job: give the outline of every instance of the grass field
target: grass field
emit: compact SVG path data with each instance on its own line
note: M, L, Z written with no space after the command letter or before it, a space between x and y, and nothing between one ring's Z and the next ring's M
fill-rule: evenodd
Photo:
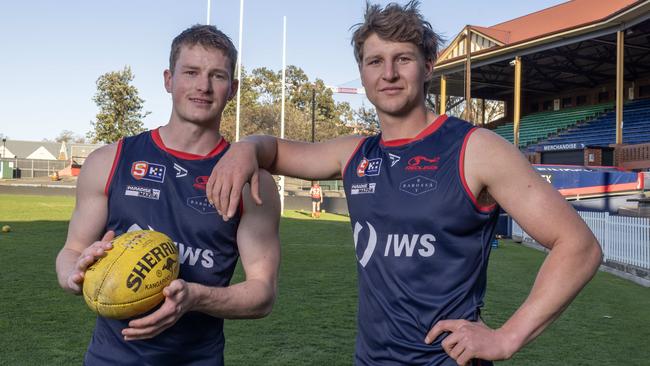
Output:
M326 214L322 220L314 220L299 212L288 212L281 225L282 257L279 298L272 314L263 320L226 321L226 360L229 365L351 365L354 347L356 300L356 267L349 223L345 217ZM17 196L0 195L0 225L10 224L14 231L0 235L0 279L2 286L0 301L0 365L80 365L95 319L80 297L71 296L59 289L55 279L54 258L64 241L74 198L64 197ZM650 365L650 290L605 273L599 273L557 322L540 337L510 360L500 365ZM488 292L483 313L488 324L495 327L501 325L524 299L545 254L502 240L500 247L493 251L490 262ZM243 277L238 269L234 282Z

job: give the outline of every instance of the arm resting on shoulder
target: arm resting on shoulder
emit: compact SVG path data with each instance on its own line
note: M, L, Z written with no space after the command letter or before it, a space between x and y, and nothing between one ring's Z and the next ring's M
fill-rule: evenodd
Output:
M271 175L265 171L260 171L260 189L265 205L257 205L252 201L249 187L244 188L244 213L240 222L237 238L241 261L245 274L245 281L224 288L210 287L196 285L196 302L192 310L200 311L215 316L225 318L257 318L265 316L270 313L276 296L278 274L280 259L280 245L278 229L280 204L275 183Z
M242 141L233 144L213 169L206 188L207 195L218 211L226 219L230 218L235 214L244 184L250 181L252 197L257 204L262 204L262 200L259 196L258 172L260 167L272 173L309 180L332 179L341 178L342 170L362 138L358 136L346 136L318 143L309 143L287 140L265 135L246 136Z

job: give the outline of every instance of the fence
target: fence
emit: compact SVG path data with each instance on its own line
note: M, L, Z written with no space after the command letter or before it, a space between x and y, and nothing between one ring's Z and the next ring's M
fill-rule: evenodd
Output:
M13 163L14 175L17 178L27 178L44 177L49 175L56 171L64 169L69 162L66 160L45 160L23 159L14 158L10 159L6 158L1 160Z
M595 235L602 247L605 262L612 261L641 268L650 270L650 219L641 217L629 217L625 216L611 215L607 212L591 212L579 211L580 215ZM529 241L533 239L512 219L512 232L513 236L519 236L525 241Z

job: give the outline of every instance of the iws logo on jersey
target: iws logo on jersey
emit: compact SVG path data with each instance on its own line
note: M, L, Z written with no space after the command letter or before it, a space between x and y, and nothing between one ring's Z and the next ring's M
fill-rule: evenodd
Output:
M378 242L385 242L385 246L383 252L383 257L405 257L409 258L414 257L428 258L434 255L436 239L433 234L396 234L390 233L386 235L385 240L383 237L378 240L378 236L376 231L372 224L365 222L368 229L367 240L367 246L363 247L361 243L366 242L360 237L365 228L361 223L355 221L353 235L355 246L356 256L361 266L365 268L372 257Z
M197 177L196 177L194 182L193 187L199 190L206 191L206 188L209 176L199 176Z
M440 157L427 158L427 157L420 155L411 158L408 162L408 166L404 169L407 171L418 171L435 170L439 169L437 165L440 160Z
M127 185L124 195L129 196L150 199L159 200L160 196L160 190L146 187L141 187L137 186Z
M351 187L351 195L366 194L374 194L375 192L376 183L364 183L360 184L353 184Z
M357 177L372 176L378 176L380 173L382 158L378 158L370 159L363 158L359 164L357 168Z
M369 230L367 245L361 257L359 257L358 250L361 250L361 245L358 246L360 232L363 230L363 226L360 223L356 222L354 227L354 231L353 235L355 247L355 251L357 251L356 256L361 266L365 267L371 258L376 246L377 242L377 235L376 231L372 225L368 222L366 222Z
M131 175L137 180L146 180L155 182L159 183L163 183L165 175L166 168L164 165L146 162L147 161L137 161L132 164Z
M384 254L385 257L393 256L396 257L412 257L416 252L419 257L431 257L435 252L435 248L434 244L436 240L435 236L431 234L388 234L385 247ZM414 250L418 248L417 252Z
M173 167L176 172L176 178L181 178L187 176L188 172L187 169L183 168L183 167L176 163L174 163Z
M187 205L192 208L198 212L202 214L213 214L217 212L215 207L208 200L207 196L197 196L193 197L187 198Z
M401 182L399 185L399 189L404 192L408 193L415 196L423 194L436 189L437 187L437 181L421 176L417 176Z
M401 159L401 157L397 155L390 153L389 154L389 158L391 162L390 166L392 167L396 165Z

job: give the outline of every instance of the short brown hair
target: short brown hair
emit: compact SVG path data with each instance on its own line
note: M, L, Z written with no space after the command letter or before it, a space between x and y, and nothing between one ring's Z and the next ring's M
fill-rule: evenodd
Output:
M394 42L409 42L415 44L427 61L436 62L438 50L443 41L440 35L433 31L431 24L423 18L418 9L419 5L419 0L412 0L403 6L395 3L390 3L383 9L377 4L366 3L366 10L363 23L359 23L353 26L354 30L351 42L354 48L354 54L357 62L361 67L363 58L363 48L365 40L374 33L381 39ZM428 90L428 83L425 83L425 90Z
M171 47L169 66L171 72L174 73L175 65L179 57L182 46L193 46L199 44L203 47L222 50L230 62L231 80L234 76L234 73L237 60L237 50L229 37L212 25L201 25L197 24L185 30L174 38Z

